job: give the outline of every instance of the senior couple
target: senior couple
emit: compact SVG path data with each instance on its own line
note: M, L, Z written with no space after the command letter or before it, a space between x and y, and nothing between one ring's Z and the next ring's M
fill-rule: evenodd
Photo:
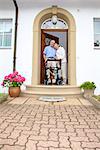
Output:
M50 41L50 45L45 47L45 48L43 52L43 57L46 64L47 59L50 58L54 58L58 60L61 60L61 75L63 79L63 85L66 84L66 53L64 48L60 46L58 46L60 45L54 42L56 41L52 40Z

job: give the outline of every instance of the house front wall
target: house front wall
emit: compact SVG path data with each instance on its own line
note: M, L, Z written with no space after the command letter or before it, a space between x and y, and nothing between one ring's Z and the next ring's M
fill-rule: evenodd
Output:
M63 7L59 3L59 7L60 7L66 10L70 13L71 13L75 20L76 26L76 84L79 85L83 82L89 80L89 81L93 81L95 82L97 86L96 93L100 93L100 79L99 81L100 73L100 63L99 58L100 50L95 50L94 47L94 39L93 22L93 18L100 18L100 10L99 8L91 7L93 8L87 7L89 8L81 7L76 7L78 6L73 7L69 6ZM16 68L20 73L26 77L26 84L32 84L32 78L34 79L34 72L32 77L32 65L34 60L33 59L33 51L37 51L37 49L33 49L33 42L35 37L33 35L33 27L34 21L37 15L44 9L52 7L52 5L46 3L45 5L30 5L26 7L26 5L19 5L19 9L18 30L17 47L16 64ZM3 56L0 59L0 70L2 75L0 78L0 83L2 80L3 76L9 73L13 70L12 65L13 67L13 40L12 41L12 48L8 50L6 49L0 49L0 57ZM0 18L13 18L14 21L14 7L12 3L7 9L3 3L2 6L6 8L4 9L0 8ZM13 9L9 9L9 7L12 7ZM14 30L14 24L13 26L13 32ZM2 59L2 58L4 58L6 59ZM12 38L13 39L13 35Z

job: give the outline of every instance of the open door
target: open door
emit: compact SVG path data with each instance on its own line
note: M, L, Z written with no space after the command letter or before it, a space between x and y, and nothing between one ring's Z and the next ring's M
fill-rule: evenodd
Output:
M46 31L41 30L41 69L40 80L41 84L44 84L45 72L45 65L43 57L43 52L45 47L48 46L51 40L55 40L56 43L59 43L59 38L55 36L51 35L47 33L44 32Z

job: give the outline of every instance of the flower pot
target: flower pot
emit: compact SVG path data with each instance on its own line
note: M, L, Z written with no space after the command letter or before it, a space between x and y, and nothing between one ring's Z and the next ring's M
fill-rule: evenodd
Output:
M20 87L9 87L9 95L12 97L18 97L19 96L21 91Z
M84 89L84 96L85 98L89 98L93 96L94 94L94 89Z

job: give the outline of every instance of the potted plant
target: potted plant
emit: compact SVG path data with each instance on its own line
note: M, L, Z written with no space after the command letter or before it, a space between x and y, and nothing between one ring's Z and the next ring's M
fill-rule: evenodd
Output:
M96 86L94 82L87 81L83 83L80 85L80 88L84 90L84 97L88 98L93 96L95 88L96 88Z
M19 96L21 91L20 87L23 83L25 80L25 78L20 75L19 74L16 70L15 72L4 77L4 79L1 85L4 87L8 87L8 89L9 87L8 92L11 97L18 97Z

